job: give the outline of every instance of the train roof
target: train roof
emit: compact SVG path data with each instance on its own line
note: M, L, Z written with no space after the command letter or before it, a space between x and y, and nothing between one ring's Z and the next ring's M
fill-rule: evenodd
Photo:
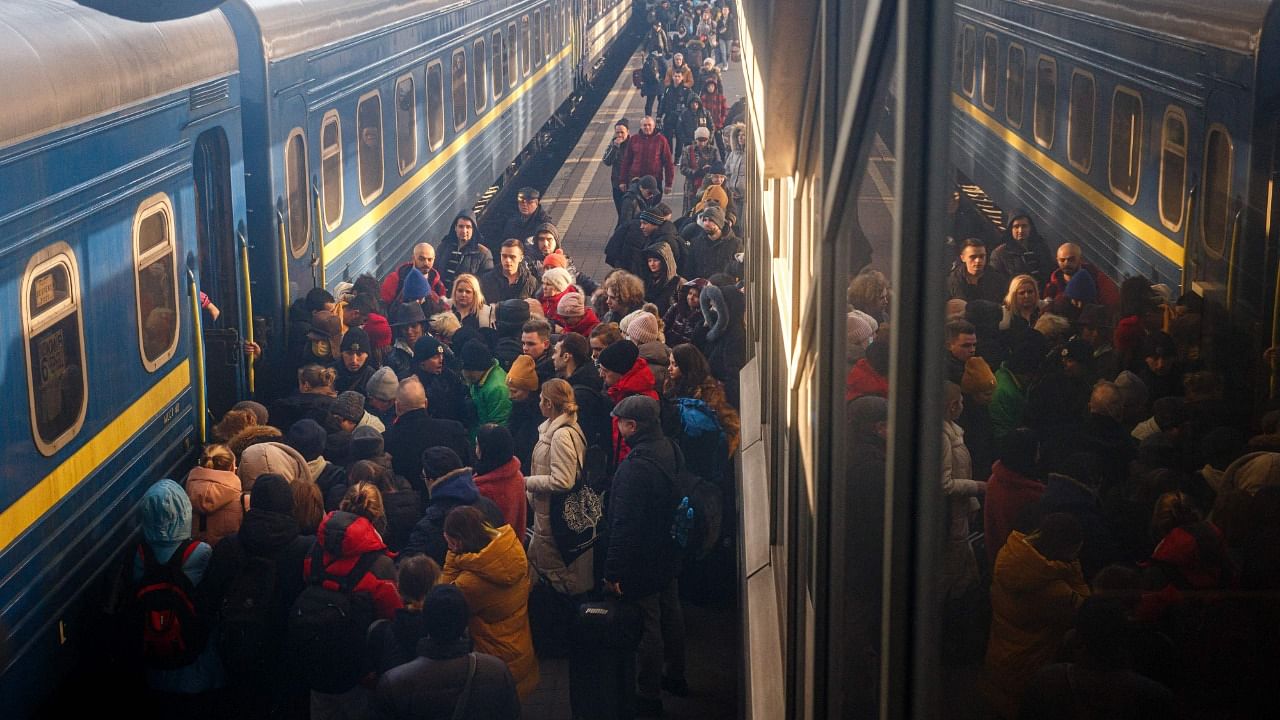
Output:
M1265 22L1275 0L1232 0L1228 3L1202 0L1021 0L1022 4L1072 11L1199 44L1203 44L1251 55L1256 53Z
M0 5L0 95L8 105L0 115L0 148L183 88L234 72L238 64L234 37L222 13L205 13L191 18L154 23L130 22L87 8L69 0L4 0Z
M466 4L466 0L240 0L257 19L266 58L272 60L290 57L406 20L425 15L451 6Z

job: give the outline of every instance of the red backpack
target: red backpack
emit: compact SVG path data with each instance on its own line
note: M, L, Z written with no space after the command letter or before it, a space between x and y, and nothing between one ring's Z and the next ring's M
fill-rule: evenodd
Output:
M143 572L134 596L135 623L142 633L140 647L143 660L150 666L161 669L173 669L191 665L205 649L209 635L208 625L197 613L194 603L195 587L182 569L200 542L188 539L175 550L167 562L159 563L151 547L145 543L139 545L138 554L143 563Z

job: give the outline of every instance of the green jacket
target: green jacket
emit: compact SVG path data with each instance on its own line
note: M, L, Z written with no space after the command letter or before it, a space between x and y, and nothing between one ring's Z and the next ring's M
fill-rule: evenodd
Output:
M476 423L469 430L473 441L479 426L487 423L506 424L510 415L512 406L506 383L506 373L495 360L481 380L470 387L470 395L476 409Z
M999 439L1016 428L1025 425L1024 415L1027 402L1026 390L1003 364L995 373L997 384L993 398L988 408L995 438Z

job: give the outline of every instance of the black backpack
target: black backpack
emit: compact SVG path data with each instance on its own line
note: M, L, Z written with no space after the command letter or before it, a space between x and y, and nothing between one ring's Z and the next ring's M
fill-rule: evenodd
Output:
M290 662L310 689L331 694L346 692L356 685L368 668L366 658L367 632L375 617L372 598L369 594L355 592L354 588L368 572L381 553L377 551L365 553L345 577L337 577L324 570L322 547L318 542L312 550L310 582L293 604L288 618L288 642Z
M141 633L140 648L143 661L149 666L159 669L174 669L184 667L194 662L205 649L209 636L208 625L197 613L194 605L195 587L182 569L198 545L198 541L187 539L175 550L167 562L160 564L150 546L145 543L139 545L138 553L143 563L143 573L134 593L134 620Z
M719 487L689 470L678 444L671 440L677 461L677 470L674 476L670 476L672 483L673 510L670 536L682 559L703 559L713 550L720 538L723 518L723 493Z
M269 558L257 555L248 557L244 566L231 582L221 604L220 621L218 625L217 647L225 668L232 676L255 679L268 677L272 672L272 666L284 637L279 618L280 604L277 562ZM229 538L223 542L239 542Z

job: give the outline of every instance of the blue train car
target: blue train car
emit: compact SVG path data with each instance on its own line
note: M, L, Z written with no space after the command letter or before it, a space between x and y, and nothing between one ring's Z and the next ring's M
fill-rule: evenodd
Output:
M1217 343L1220 358L1241 352L1231 345L1247 335L1255 346L1280 338L1276 301L1277 245L1273 185L1280 169L1275 140L1280 129L1280 80L1276 74L1280 26L1273 0L1247 0L1217 7L1186 0L1052 0L964 0L957 5L953 98L953 154L958 171L1006 209L1025 207L1033 213L1051 243L1073 242L1117 280L1139 274L1206 299L1206 353Z
M84 9L68 0L26 0L0 4L0 90L12 105L0 118L0 292L8 309L0 315L0 380L6 390L0 397L4 483L0 483L0 617L8 634L8 664L0 678L6 713L25 714L23 700L37 696L53 678L47 670L84 636L77 605L86 588L134 531L133 509L148 484L169 474L192 449L204 401L198 287L204 273L212 283L218 271L192 272L231 231L229 218L244 211L240 163L239 75L232 32L219 13L152 25L134 24ZM238 317L235 293L223 301L225 323Z

